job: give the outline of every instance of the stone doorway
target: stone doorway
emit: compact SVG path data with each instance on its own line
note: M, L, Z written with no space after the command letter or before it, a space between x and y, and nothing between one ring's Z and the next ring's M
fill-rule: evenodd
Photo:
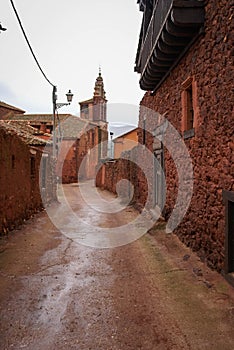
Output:
M161 143L160 141L160 145L161 144L160 149L154 150L154 191L153 196L154 194L153 203L154 207L158 208L161 212L163 209L165 201L165 189L164 168L164 156L163 147Z
M234 192L227 191L223 191L223 196L225 204L225 258L225 269L224 273L228 275L228 279L231 279L232 284L234 284Z

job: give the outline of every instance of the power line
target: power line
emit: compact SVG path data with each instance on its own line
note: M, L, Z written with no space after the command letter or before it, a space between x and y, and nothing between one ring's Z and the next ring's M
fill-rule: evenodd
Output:
M12 0L10 0L12 6L18 21L22 31L25 39L27 43L33 57L39 69L48 83L52 86L54 86L47 77L40 65L35 55L28 39L24 29L21 21L18 14L16 9Z

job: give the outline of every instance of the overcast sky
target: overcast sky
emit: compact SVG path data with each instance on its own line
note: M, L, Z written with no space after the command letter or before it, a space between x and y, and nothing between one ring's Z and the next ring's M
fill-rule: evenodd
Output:
M95 82L100 64L101 66L107 98L110 104L121 104L120 114L116 121L133 123L137 123L138 106L143 94L139 87L139 75L134 72L134 66L142 15L135 0L93 0L89 1L79 0L42 0L38 1L26 0L13 0L29 40L40 63L48 78L58 88L58 102L64 102L66 93L70 88L74 94L74 100L71 106L60 109L60 113L70 113L77 114L79 110L78 102L92 97ZM51 100L52 88L43 77L37 67L28 48L12 8L9 0L1 0L0 9L0 23L8 30L0 33L0 45L1 49L0 64L0 100L24 109L28 113L49 113L53 110ZM124 104L129 104L136 107L127 108L125 113Z

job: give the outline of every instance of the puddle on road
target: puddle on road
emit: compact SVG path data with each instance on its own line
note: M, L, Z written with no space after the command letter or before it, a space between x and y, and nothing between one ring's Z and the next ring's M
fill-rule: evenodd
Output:
M59 190L59 197L60 205L48 208L47 212L54 225L66 236L75 242L86 246L98 248L112 248L128 244L136 240L145 234L152 226L154 222L146 217L143 213L139 213L133 210L129 210L127 205L121 203L121 199L117 198L110 194L106 194L107 200L104 199L104 193L101 198L97 190L93 185L92 181L83 183L82 192L80 192L80 187L62 186ZM109 201L111 197L113 200Z

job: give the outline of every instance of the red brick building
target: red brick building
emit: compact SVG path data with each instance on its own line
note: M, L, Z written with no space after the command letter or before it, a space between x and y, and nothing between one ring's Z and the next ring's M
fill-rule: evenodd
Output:
M140 0L140 8L143 12L143 20L136 62L136 71L141 74L140 81L141 88L147 91L141 103L142 109L139 121L139 126L152 132L145 140L145 144L158 158L165 172L167 187L166 201L164 214L167 219L173 210L177 196L178 182L176 167L168 151L162 144L156 147L158 131L161 125L152 112L147 115L143 112L144 106L163 115L166 114L166 118L180 134L189 151L193 166L194 186L192 199L186 215L183 221L176 231L183 242L192 247L210 266L219 270L223 270L230 276L234 271L234 160L233 156L234 144L233 136L234 132L233 104L231 92L233 85L233 77L232 60L233 48L231 38L233 31L233 14L232 9L233 1L156 1ZM155 174L151 182L161 181ZM143 130L139 142L143 142Z

